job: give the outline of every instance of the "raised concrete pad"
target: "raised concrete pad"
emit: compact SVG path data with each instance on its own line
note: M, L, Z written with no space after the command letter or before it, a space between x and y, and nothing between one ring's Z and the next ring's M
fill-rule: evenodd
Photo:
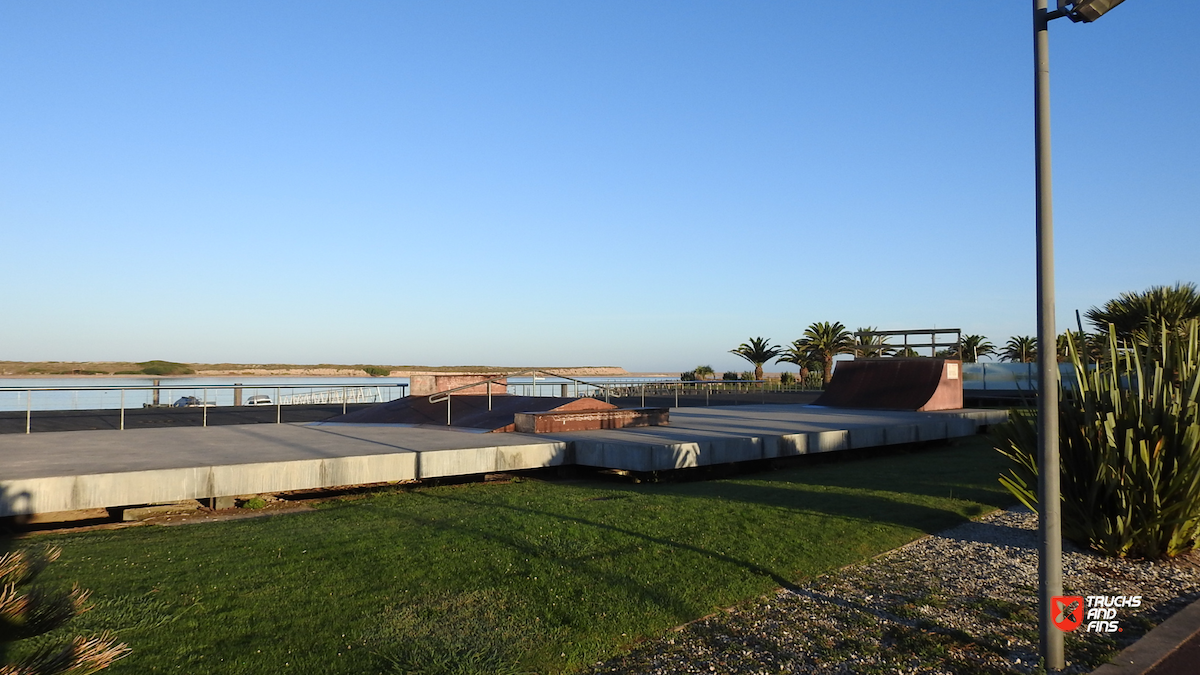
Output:
M718 408L697 408L671 409L671 427L639 428L566 434L547 434L542 437L571 440L576 464L639 471L658 471L743 461L935 440L972 435L982 426L1006 421L1007 412L998 410L963 410L922 413L899 411L875 411L823 408L812 406L755 405Z
M0 516L131 505L364 484L534 468L561 464L568 454L565 442L521 435L458 433L441 429L383 427L320 426L285 424L227 427L47 433L24 436L5 436L0 444Z
M979 425L1004 421L1005 411L955 411L932 413L844 410L795 405L745 406L671 409L671 427L648 427L538 435L461 433L444 428L380 425L264 425L45 433L0 436L0 515L41 513L379 483L415 479L479 474L573 464L640 471L662 470L972 435Z

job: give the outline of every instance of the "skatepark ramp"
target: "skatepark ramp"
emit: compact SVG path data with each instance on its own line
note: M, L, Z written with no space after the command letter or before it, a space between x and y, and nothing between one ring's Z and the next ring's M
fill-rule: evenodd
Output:
M462 395L453 397L452 425L459 428L501 432L515 431L515 418L518 413L601 411L615 410L617 406L590 398L532 397L507 395L490 397L483 395ZM403 424L408 425L447 426L447 406L445 402L431 403L423 396L410 396L332 418L326 422L349 424Z
M894 357L860 359L838 362L832 379L822 396L813 405L830 407L893 410L929 411L962 409L963 405L962 373L961 361L953 359L919 357L909 358Z

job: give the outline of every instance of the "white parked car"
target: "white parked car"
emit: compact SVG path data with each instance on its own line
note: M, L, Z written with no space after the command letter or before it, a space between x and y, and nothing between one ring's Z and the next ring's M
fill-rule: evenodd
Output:
M263 395L253 395L247 400L245 405L252 406L272 405L272 402L269 396Z

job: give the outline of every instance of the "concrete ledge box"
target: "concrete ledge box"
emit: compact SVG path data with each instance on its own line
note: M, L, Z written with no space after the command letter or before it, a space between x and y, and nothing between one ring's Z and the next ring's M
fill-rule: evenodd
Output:
M633 408L623 409L537 412L516 413L514 423L516 432L538 434L579 431L667 425L669 421L669 408Z

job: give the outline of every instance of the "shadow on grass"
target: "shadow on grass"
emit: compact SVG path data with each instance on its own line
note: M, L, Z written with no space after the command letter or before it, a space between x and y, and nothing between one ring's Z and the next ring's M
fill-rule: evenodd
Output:
M701 495L671 490L671 496L715 500L736 501L792 510L799 514L820 515L869 523L886 523L927 532L939 531L968 519L954 511L879 496L808 490L776 488L727 482L705 483ZM547 518L612 533L658 546L668 547L714 559L770 579L780 587L796 590L793 581L766 567L725 552L708 549L689 542L689 532L681 529L679 538L656 536L639 530L581 516L544 509L500 503L456 495L415 492L417 496L439 501L462 504L483 509L503 509L515 513ZM531 554L544 555L542 551L509 537L462 524L443 524L449 527L507 545ZM634 492L645 492L645 488L627 486L616 489ZM667 598L655 597L656 602L662 603Z

